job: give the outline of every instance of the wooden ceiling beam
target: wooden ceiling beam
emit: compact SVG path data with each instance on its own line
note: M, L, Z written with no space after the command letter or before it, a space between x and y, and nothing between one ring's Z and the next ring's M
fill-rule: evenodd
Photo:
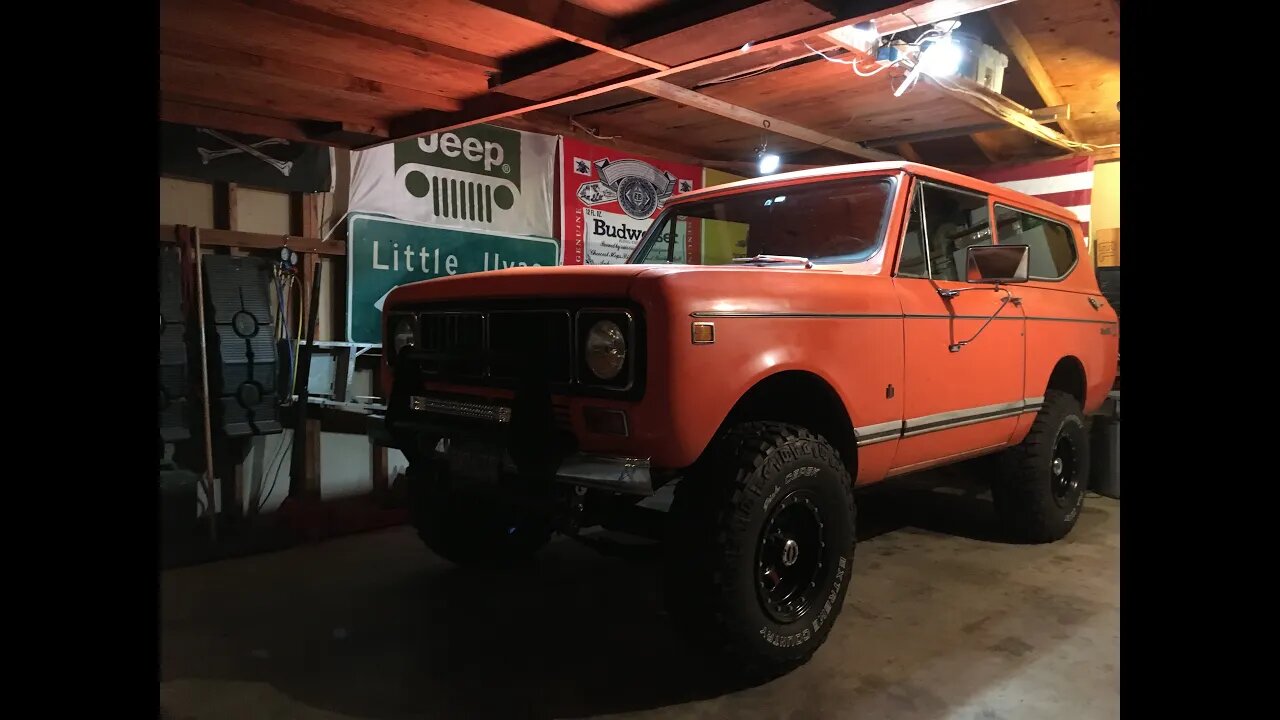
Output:
M818 146L829 148L865 160L894 160L901 159L892 154L870 148L807 128L779 118L770 116L660 80L648 80L634 85L636 89L663 99L674 102L759 128L766 133L776 133L808 142Z
M1019 130L1031 135L1036 139L1077 154L1083 150L1079 145L1062 134L1040 123L1034 116L1033 112L1008 98L966 78L957 76L944 79L936 79L926 74L920 75L943 89L951 96Z
M193 101L161 98L158 118L162 121L186 125L208 127L226 131L342 147L365 145L387 138L387 129L383 126L352 122L334 123L291 120L254 114L237 110L209 106Z
M1014 58L1022 68L1036 91L1046 105L1053 106L1067 105L1065 101L1029 42L1018 27L1010 13L1004 8L994 8L987 14L1004 40ZM1080 134L1069 119L1059 117L1057 121L1065 136L1073 140L1080 141Z
M970 138L974 144L985 158L990 162L1000 162L1003 158L1001 147L998 142L990 132L974 132Z
M271 78L333 93L335 104L347 97L387 103L445 110L458 110L461 105L456 99L424 91L381 82L349 74L326 70L239 50L215 46L198 37L179 31L160 29L160 53L162 58L171 57L219 68L225 68L232 73L253 77Z
M895 148L899 154L906 160L917 163L925 164L918 152L910 142L901 142L896 144Z
M616 23L612 18L564 0L471 0L477 3L531 23L565 41L655 70L667 70L669 66L629 52L619 46Z
M570 118L546 111L537 111L499 121L495 124L514 129L570 136L623 151L634 152L660 159L691 164L704 164L715 161L699 150L669 140L652 138L595 123L574 125Z
M535 48L503 60L500 72L490 82L491 89L540 100L576 87L573 83L612 80L631 71L637 63L659 71L667 67L699 57L705 51L707 37L715 37L722 41L724 32L714 32L695 38L688 37L687 32L692 28L728 22L741 27L748 27L760 12L786 0L713 0L697 3L664 5L620 21L607 17L609 30L594 30L610 48L627 54L622 58L616 53L599 53L581 43L565 42ZM722 43L710 49L728 49ZM527 0L550 3L559 0ZM663 68L651 67L660 63Z
M462 110L455 112L429 111L409 114L394 119L390 122L392 139L424 135L496 120L525 112L540 110L634 86L642 82L658 80L755 53L767 51L792 44L799 40L816 36L851 23L884 18L891 28L899 16L919 17L919 23L930 22L1001 5L1012 0L910 0L891 4L880 2L855 3L857 8L836 20L749 44L743 47L718 53L673 66L667 70L632 75L536 102L505 96L503 100L465 104Z
M460 63L488 72L496 72L500 66L498 60L481 54L407 34L389 28L373 25L351 18L336 15L289 0L237 0L243 4L300 22L312 24L342 33L374 39L389 44L401 46L415 51Z
M864 141L864 144L870 147L882 147L893 146L905 143L914 143L953 138L986 131L1007 129L1008 125L1002 121L993 121L979 125L972 125L918 133L907 134Z

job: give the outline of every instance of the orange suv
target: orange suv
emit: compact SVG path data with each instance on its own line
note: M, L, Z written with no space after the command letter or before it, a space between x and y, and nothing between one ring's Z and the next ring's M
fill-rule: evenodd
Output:
M987 454L1001 453L1002 471L991 481L997 516L1012 538L1030 542L1054 541L1070 532L1082 508L1090 466L1085 417L1102 405L1117 371L1118 316L1101 294L1075 217L1059 206L961 175L912 163L873 163L758 178L681 195L664 208L625 265L509 269L426 281L396 288L385 301L385 432L408 457L413 522L429 548L456 563L502 564L528 558L555 533L600 526L648 534L666 542L666 594L673 619L708 647L731 653L741 665L776 674L805 662L827 637L849 587L855 541L855 486ZM674 486L669 512L649 510L645 498Z

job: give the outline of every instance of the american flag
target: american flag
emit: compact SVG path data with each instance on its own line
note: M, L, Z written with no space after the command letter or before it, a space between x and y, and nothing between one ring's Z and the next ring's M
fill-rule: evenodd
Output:
M1092 157L1071 157L993 169L973 174L977 178L1057 204L1073 212L1080 220L1086 244L1089 244L1089 223L1091 219L1091 195L1094 179Z

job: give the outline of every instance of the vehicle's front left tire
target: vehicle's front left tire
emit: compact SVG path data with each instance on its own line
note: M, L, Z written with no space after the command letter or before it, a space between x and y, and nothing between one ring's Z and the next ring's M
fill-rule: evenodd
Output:
M850 583L855 542L855 509L850 475L835 449L821 437L795 425L772 422L748 422L732 428L714 443L703 463L678 483L671 511L664 588L669 611L680 630L706 648L731 660L733 665L756 677L772 677L804 664L825 641L839 613Z
M496 493L453 488L447 475L437 466L415 461L407 473L411 521L423 542L435 553L456 565L505 566L529 561L550 540L551 524L549 513L525 499Z

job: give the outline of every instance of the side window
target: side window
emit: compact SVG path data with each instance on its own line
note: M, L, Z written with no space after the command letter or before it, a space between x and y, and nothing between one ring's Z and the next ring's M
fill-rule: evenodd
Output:
M1056 280L1065 276L1077 260L1076 246L1071 231L1065 225L1004 206L996 205L997 233L1001 244L1026 244L1029 248L1029 278Z
M897 273L899 277L928 278L928 266L923 250L923 241L920 194L918 187L911 200L911 208L903 240L901 256Z
M960 269L966 265L966 248L977 245L990 245L992 241L988 204L986 196L973 194L926 183L922 185L925 233L933 280L960 281Z

